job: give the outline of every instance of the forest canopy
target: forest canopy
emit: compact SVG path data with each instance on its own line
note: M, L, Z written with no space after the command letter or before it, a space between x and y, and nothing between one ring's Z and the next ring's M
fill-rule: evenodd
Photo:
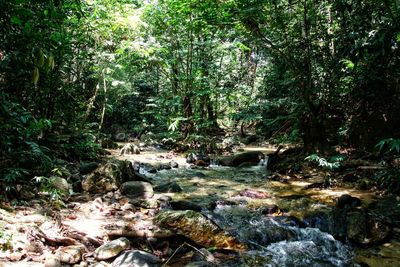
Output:
M400 88L399 84L400 70L399 44L400 40L400 3L395 0L282 1L278 0L166 0L152 1L130 0L12 0L0 2L0 135L0 166L3 182L7 184L21 177L36 175L50 172L59 160L87 160L97 157L103 140L124 131L136 139L150 132L161 138L170 137L180 140L193 140L200 137L221 134L227 129L237 129L243 137L252 133L265 140L272 139L278 142L301 143L307 152L323 152L334 146L340 145L358 150L374 150L379 143L396 149L400 132Z

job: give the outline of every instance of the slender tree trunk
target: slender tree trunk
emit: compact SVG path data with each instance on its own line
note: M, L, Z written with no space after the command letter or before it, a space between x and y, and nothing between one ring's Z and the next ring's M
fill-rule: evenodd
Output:
M107 103L107 89L105 75L105 70L103 70L102 73L103 79L103 83L104 97L105 97L103 106L102 110L100 123L99 126L99 131L101 131L104 120L105 114Z
M88 103L84 119L84 121L85 123L88 119L90 115L91 111L94 107L95 100L96 100L99 89L100 86L97 83L96 88L94 94L89 100L89 103Z

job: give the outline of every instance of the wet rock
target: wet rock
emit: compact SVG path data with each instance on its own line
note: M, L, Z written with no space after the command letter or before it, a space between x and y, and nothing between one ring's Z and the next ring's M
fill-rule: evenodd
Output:
M344 232L339 230L340 229L335 227L335 219L332 210L328 210L324 211L319 211L313 212L304 216L303 223L304 223L306 227L317 228L324 232L330 233L331 234L337 237L338 236L345 237L345 233L341 233ZM345 225L343 220L338 220L341 222L340 225Z
M104 260L109 259L116 256L124 250L128 249L130 247L130 243L128 239L124 237L119 238L104 244L95 250L95 258L98 260Z
M152 185L150 183L138 181L128 181L130 182L126 182L121 185L120 190L121 194L125 195L132 198L151 198L154 194Z
M157 166L153 166L152 164L145 163L147 164L141 164L141 168L147 172L150 173L156 173L157 171Z
M124 145L120 151L120 155L127 155L140 154L140 150L138 146L134 144L130 143Z
M258 151L249 151L251 152L246 152L235 155L219 158L219 161L222 166L225 166L238 167L243 164L252 165L257 165L260 161L260 160L264 158L264 154L262 152Z
M99 165L99 163L95 162L90 162L84 163L82 162L79 167L79 170L80 174L85 175L95 170Z
M270 198L270 195L264 192L252 189L245 189L238 194L241 196L243 196L256 199L263 199Z
M175 182L169 182L167 183L166 183L159 185L154 188L155 191L165 193L170 193L181 192L182 190L182 188Z
M157 257L152 254L143 251L137 250L129 250L131 251L126 251L122 253L113 261L112 266L113 267L156 267L161 266L161 260Z
M83 245L72 245L74 246L70 246L59 248L57 251L57 253L61 262L69 264L74 264L80 262L85 249Z
M241 250L247 247L236 240L236 238L226 233L213 222L198 212L188 210L186 211L165 211L158 213L154 219L156 223L166 228L174 230L192 240L196 243L204 247L214 247L222 249L228 249Z
M353 243L361 245L369 245L382 243L384 241L389 237L392 229L389 224L385 222L379 217L379 218L372 214L369 214L368 210L358 209L360 210L353 210L336 208L331 211L320 212L316 212L311 215L307 215L304 220L305 226L310 227L317 228L324 232L330 233L336 238L342 240L349 240Z
M105 163L101 165L93 172L86 177L82 182L82 186L83 190L92 193L102 193L117 190L123 182L130 181L144 181L149 182L149 180L143 176L139 174L134 171L132 163L129 161L124 161L112 159Z
M199 212L202 210L202 207L192 202L188 201L181 200L179 201L170 201L169 203L172 209L177 210L191 210Z
M279 266L316 266L320 267L337 266L358 266L353 264L353 253L350 247L346 246L335 240L332 236L319 232L318 229L301 229L303 233L300 232L296 239L297 240L277 242L269 245L263 250L253 250L242 254L244 262L243 266L251 267L268 266L278 267Z
M178 168L179 166L179 164L175 161L172 160L170 163L171 168Z
M346 207L351 207L349 208L357 207L361 205L361 200L358 198L350 196L352 195L345 194L343 195L341 195L337 201L336 207L337 205L337 207L342 209Z
M285 240L292 240L295 236L294 230L288 227L279 224L276 220L269 218L264 218L259 220L253 220L251 225L247 226L246 225L241 228L241 236L243 240L247 240L251 242L251 244L258 244L264 246Z

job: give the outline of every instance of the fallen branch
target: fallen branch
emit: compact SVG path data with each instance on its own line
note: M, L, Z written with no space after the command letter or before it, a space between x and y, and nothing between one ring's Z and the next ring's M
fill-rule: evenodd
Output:
M378 166L376 165L374 166L361 166L357 167L357 170L381 170L386 169L386 168L382 166Z
M68 237L58 236L51 236L46 234L38 227L33 226L35 227L30 227L28 233L29 234L37 239L41 239L45 240L46 243L48 243L53 246L58 244L69 245L74 245L80 243L73 239Z

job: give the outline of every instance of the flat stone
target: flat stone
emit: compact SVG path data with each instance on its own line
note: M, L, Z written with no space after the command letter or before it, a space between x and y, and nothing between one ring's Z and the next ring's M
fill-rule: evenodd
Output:
M160 264L161 260L157 257L152 254L143 251L137 250L129 250L131 251L126 251L124 252L116 258L112 264L112 267L156 267L161 266Z
M109 259L116 256L121 252L124 250L128 249L130 247L130 243L128 239L124 237L121 237L105 244L96 249L95 254L96 259L100 260L104 260Z

